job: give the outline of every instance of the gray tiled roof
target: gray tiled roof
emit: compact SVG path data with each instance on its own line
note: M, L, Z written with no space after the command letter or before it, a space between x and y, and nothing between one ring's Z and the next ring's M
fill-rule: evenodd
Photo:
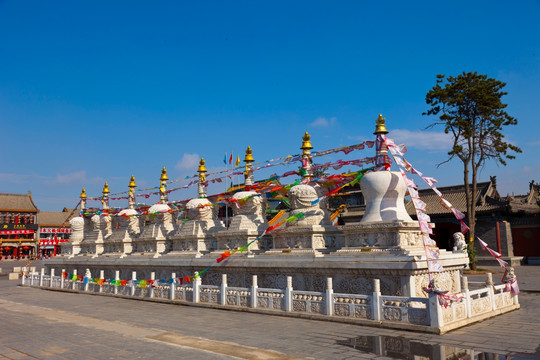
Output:
M0 193L0 211L16 211L35 212L39 211L33 201L30 193L24 194L18 194Z
M54 226L69 225L67 221L71 218L78 215L78 212L74 212L70 211L64 212L55 212L41 211L38 215L38 222L39 226Z
M478 200L476 210L477 213L482 213L499 210L504 210L508 205L508 201L500 199L496 189L492 186L491 182L483 182L477 184L477 196ZM464 185L459 185L455 186L441 187L436 188L442 193L443 198L450 202L454 208L464 213L467 211ZM431 215L448 215L453 216L452 212L444 207L440 203L440 198L431 188L418 190L420 198L427 204L426 214ZM411 216L416 214L413 204L409 202L406 206L407 211Z

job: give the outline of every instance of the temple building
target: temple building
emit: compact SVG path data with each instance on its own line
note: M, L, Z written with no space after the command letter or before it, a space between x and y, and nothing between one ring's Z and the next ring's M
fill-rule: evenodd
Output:
M13 259L28 258L34 256L37 252L37 237L36 233L38 229L37 216L39 211L32 198L30 190L27 194L18 194L0 193L0 258L7 259Z

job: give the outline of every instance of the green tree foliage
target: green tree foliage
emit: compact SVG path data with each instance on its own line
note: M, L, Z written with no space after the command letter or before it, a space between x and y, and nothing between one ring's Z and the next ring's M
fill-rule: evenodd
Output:
M520 153L520 148L505 141L502 131L505 126L516 125L517 120L506 113L504 109L508 106L501 102L501 98L508 93L503 91L505 83L474 72L464 72L456 77L438 74L436 84L426 95L426 103L431 107L423 115L434 115L439 117L429 127L440 125L444 126L445 133L452 135L453 141L452 149L448 153L449 157L443 164L457 157L463 163L464 173L464 182L467 206L467 213L470 229L470 247L472 247L475 234L475 221L477 197L477 173L487 160L494 160L502 165L506 165L506 160L515 158L509 151ZM471 267L475 268L476 261L473 250L471 254Z

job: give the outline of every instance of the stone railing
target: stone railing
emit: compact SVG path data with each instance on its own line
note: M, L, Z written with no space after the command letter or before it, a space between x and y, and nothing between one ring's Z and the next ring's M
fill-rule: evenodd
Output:
M75 281L63 276L63 269L58 276L53 268L48 275L42 268L40 273L26 273L21 279L21 285L68 291L89 292L112 296L130 297L148 300L156 299L167 302L196 303L225 308L244 308L263 313L279 311L291 316L321 318L394 328L407 328L413 330L441 333L502 313L519 308L518 297L506 291L504 285L491 285L475 290L468 290L467 278L463 277L463 300L445 308L440 305L437 295L431 292L427 298L392 296L381 295L379 278L373 280L373 293L368 295L333 293L332 278L327 278L326 291L320 292L294 290L292 286L292 277L288 275L285 289L258 288L256 275L252 275L252 286L247 288L227 286L227 275L223 273L221 285L203 285L200 277L194 278L192 282L187 284L179 284L176 280L176 274L172 273L169 281L155 281L152 286L141 287L137 285L137 274L133 271L131 280L124 285L114 285L106 281L101 285L90 280ZM119 271L116 271L115 280L119 280ZM100 271L100 279L104 279L104 272ZM155 273L151 273L151 280L155 280Z

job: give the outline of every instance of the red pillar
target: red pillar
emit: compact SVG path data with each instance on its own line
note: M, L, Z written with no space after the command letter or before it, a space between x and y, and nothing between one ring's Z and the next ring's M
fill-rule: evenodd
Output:
M496 224L496 236L497 246L497 250L501 255L502 253L501 246L500 229L499 225L499 221L497 219Z

